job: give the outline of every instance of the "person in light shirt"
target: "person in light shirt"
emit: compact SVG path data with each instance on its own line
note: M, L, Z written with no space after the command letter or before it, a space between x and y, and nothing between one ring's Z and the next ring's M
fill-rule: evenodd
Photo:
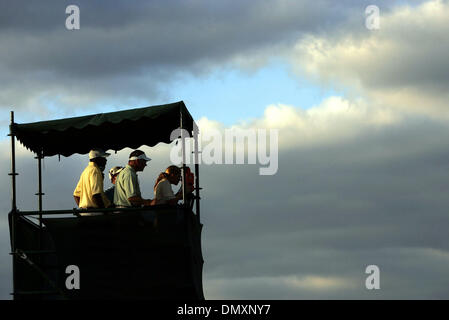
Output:
M177 185L181 179L181 170L179 167L172 165L167 168L164 172L160 173L155 183L154 188L155 204L167 204L174 205L183 198L182 191L182 187L175 195L172 189L171 185ZM194 189L187 184L186 192L189 193Z
M92 149L89 153L89 163L82 173L73 194L75 201L79 208L87 209L96 208L106 208L111 206L111 203L106 196L103 189L103 172L105 168L109 154L100 149ZM85 213L81 215L90 215L92 214Z
M140 207L153 205L153 200L142 198L138 178L136 172L143 171L147 164L151 159L147 157L143 151L139 150L135 150L130 154L128 163L118 176L116 181L114 195L114 203L117 208Z
M118 175L123 169L123 167L119 166L115 166L109 170L109 178L111 182L113 185L105 191L105 194L109 200L113 203L115 190L115 185Z

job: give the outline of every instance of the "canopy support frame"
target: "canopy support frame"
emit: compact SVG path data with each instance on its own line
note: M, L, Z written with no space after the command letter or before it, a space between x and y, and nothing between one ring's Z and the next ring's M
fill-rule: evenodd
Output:
M11 195L12 199L11 222L11 238L12 260L13 290L13 294L17 293L16 292L16 271L17 258L15 253L16 251L16 227L17 213L16 190L16 176L19 174L16 172L15 145L15 136L13 132L14 118L14 111L10 111L10 131L9 135L11 138L11 173L8 174L11 176L11 181L12 191Z
M183 112L183 108L180 108L180 119L181 139L182 160L182 187L183 205L186 209L187 207L186 194L186 168L185 161L186 163L185 146L185 139L183 123L183 116L184 116Z
M37 159L38 167L38 191L35 195L39 196L38 197L39 227L38 249L38 250L42 250L43 240L43 231L42 218L43 204L43 200L42 196L45 194L42 191L42 164L43 154L42 150L40 150L35 158ZM38 256L38 262L40 263L41 261L40 256Z
M195 198L196 210L195 210L198 217L198 221L200 221L200 196L199 175L199 140L198 142L199 136L199 129L195 123L194 123L193 127L194 145L194 152L195 174Z

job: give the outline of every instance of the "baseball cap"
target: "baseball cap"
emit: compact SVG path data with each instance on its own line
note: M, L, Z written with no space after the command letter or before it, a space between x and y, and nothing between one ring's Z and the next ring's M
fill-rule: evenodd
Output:
M147 157L143 151L139 150L132 151L129 157L129 160L137 160L141 159L142 160L149 161L152 159L148 157Z
M109 156L111 154L105 152L101 149L92 149L89 153L89 159L92 159L101 157L105 158Z
M116 166L114 167L109 170L109 179L111 180L113 176L117 175L120 172L125 168L118 166Z

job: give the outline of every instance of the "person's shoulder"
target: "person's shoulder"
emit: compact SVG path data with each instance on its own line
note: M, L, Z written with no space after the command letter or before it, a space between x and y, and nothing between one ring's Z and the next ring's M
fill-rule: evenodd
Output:
M169 180L165 179L164 179L159 182L160 188L165 188L163 189L170 188L171 188Z
M98 166L89 166L89 169L88 169L91 174L101 176L102 178L102 172Z
M129 167L127 165L118 175L117 180L130 179L128 178L136 176L135 172Z
M90 175L94 173L95 173L97 172L95 171L100 169L95 166L92 166L90 161L89 164L84 168L86 169L84 169L82 174L85 174Z
M168 181L168 180L164 178L165 179L160 180L157 184L155 189L156 191L159 190L164 187L166 181Z
M158 184L163 185L167 184L168 183L170 182L165 178L161 179L163 180L160 180Z
M130 174L131 172L130 168L127 166L125 166L120 172L118 175L118 177Z

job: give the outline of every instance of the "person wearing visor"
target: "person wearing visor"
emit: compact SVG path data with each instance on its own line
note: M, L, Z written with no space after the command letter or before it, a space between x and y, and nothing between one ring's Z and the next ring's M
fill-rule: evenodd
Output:
M109 170L109 178L113 186L109 188L105 191L105 194L112 204L114 199L115 185L118 174L123 170L123 167L119 166L115 166Z
M111 203L104 193L103 184L103 172L105 168L109 154L100 149L92 149L89 153L89 163L82 173L73 194L75 201L79 208L91 209L92 208L104 208L109 207ZM80 215L93 215L95 214L83 213Z
M141 195L137 173L144 170L148 161L152 160L147 157L143 151L139 150L136 150L131 152L127 166L121 171L117 178L115 187L114 198L114 203L117 208L149 206L153 204L153 200L149 199L143 199Z

